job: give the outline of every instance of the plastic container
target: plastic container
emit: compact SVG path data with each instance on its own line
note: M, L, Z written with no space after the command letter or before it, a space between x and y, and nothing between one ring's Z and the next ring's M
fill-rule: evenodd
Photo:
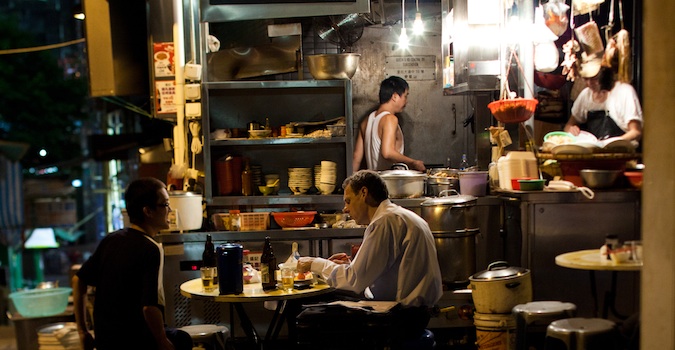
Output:
M73 289L66 287L58 287L56 288L37 289L20 291L9 294L9 298L13 303L17 311L24 317L41 317L57 315L64 312L68 304L68 299Z
M499 177L499 187L506 190L513 190L512 181L510 180L520 178L539 178L538 174L537 161L536 157L532 152L524 151L511 151L505 156L500 157L497 162Z
M469 172L459 172L459 182L460 192L462 195L485 196L487 191L488 179L488 171L471 171Z
M474 313L474 324L476 327L476 344L479 350L516 350L516 322L515 318L511 313L507 314L494 314Z

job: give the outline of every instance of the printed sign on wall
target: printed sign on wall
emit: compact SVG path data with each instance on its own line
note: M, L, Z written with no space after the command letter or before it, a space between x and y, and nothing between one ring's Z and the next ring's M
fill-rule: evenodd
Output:
M168 80L166 81L158 81L155 83L156 89L156 99L157 97L156 110L157 114L161 114L176 113L177 109L174 102L176 93L175 88L175 81Z
M167 42L163 43L153 43L153 49L154 63L153 65L154 69L155 77L172 77L175 75L174 52L174 46L172 42Z
M436 56L430 55L432 56L388 56L385 60L385 76L398 76L407 80L435 80L436 76Z

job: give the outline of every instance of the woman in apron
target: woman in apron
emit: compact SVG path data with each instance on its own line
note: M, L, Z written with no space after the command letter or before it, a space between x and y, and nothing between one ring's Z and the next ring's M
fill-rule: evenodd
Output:
M611 68L601 66L601 58L594 58L581 63L580 76L584 79L586 86L574 102L570 119L565 126L564 130L576 136L582 130L590 132L600 140L612 137L619 137L631 141L639 141L642 131L642 111L637 94L632 86L615 80L615 75Z

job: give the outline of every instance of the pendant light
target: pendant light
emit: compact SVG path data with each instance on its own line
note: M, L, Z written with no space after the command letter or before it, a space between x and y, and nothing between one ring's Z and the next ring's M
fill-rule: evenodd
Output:
M405 26L405 0L402 0L402 25L401 34L399 38L399 47L402 49L406 49L408 46L408 38Z
M419 10L419 0L416 0L416 14L415 19L413 23L413 34L418 35L422 35L424 32L424 23L423 23L421 14Z

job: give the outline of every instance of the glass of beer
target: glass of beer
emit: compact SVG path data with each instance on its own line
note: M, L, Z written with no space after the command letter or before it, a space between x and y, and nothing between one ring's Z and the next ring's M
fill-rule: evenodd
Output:
M200 268L202 284L203 284L203 291L208 293L212 292L217 289L217 284L215 283L216 273L216 267L203 267Z
M281 277L283 291L290 292L293 290L294 286L295 269L286 266L282 266L281 269Z

